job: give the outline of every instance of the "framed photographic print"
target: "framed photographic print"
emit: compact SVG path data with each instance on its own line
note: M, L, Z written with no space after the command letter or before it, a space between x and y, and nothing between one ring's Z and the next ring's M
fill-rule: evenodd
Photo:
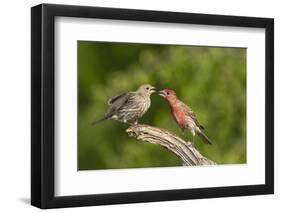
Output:
M246 17L154 11L43 4L31 8L31 43L32 57L31 70L32 82L31 199L32 205L42 208L51 208L144 202L266 194L274 193L274 150L274 20L269 18Z

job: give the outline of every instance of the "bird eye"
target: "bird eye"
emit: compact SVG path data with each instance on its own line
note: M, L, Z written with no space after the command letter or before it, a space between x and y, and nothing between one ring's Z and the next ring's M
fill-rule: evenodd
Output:
M149 87L146 87L146 90L149 90Z
M168 95L169 95L169 92L165 93Z

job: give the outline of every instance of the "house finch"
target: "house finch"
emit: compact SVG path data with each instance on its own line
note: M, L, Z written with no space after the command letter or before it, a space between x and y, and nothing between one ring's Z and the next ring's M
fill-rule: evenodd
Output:
M205 144L211 144L211 143L208 137L203 132L204 128L198 121L195 114L194 113L191 109L177 98L175 91L174 91L170 89L165 89L159 92L160 97L161 96L167 101L170 107L171 111L172 114L175 120L178 125L183 131L187 129L192 133L193 139L193 144L194 142L194 138L195 134L197 134Z
M105 116L99 120L92 123L94 125L106 120L117 120L122 122L127 123L127 122L136 124L138 123L138 119L144 115L149 108L151 103L150 96L151 94L155 92L155 87L152 86L147 84L148 85L143 85L139 87L137 91L133 92L128 92L115 96L108 100L108 104L109 106L108 110L105 114Z

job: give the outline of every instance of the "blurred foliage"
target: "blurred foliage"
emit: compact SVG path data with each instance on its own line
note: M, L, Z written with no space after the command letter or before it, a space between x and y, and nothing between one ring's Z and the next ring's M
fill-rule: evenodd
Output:
M123 168L173 166L181 166L181 161L175 156L163 148L157 145L143 143L128 137L125 131L128 125L114 121L108 121L92 127L91 122L102 117L107 109L107 100L114 95L125 91L136 90L141 84L148 83L155 86L159 89L170 88L176 91L180 99L191 107L196 114L199 121L206 129L206 133L213 143L212 145L204 145L197 136L195 139L195 145L202 154L219 164L227 164L246 163L246 48L224 48L191 46L136 44L99 42L78 41L78 75L79 79L78 148L78 154L79 170ZM173 132L186 140L191 140L191 133L183 135L173 120L166 102L156 94L152 94L152 106L139 122L163 128Z

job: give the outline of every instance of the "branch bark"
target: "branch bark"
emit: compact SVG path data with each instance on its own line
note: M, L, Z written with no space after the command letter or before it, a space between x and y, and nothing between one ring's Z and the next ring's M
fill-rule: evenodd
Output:
M187 166L208 165L215 165L216 163L212 161L201 155L197 149L193 146L191 142L187 142L180 138L174 134L166 130L154 127L147 125L137 124L139 125L133 125L129 127L126 131L129 136L141 141L160 145L167 149L181 159L183 163L183 166Z

